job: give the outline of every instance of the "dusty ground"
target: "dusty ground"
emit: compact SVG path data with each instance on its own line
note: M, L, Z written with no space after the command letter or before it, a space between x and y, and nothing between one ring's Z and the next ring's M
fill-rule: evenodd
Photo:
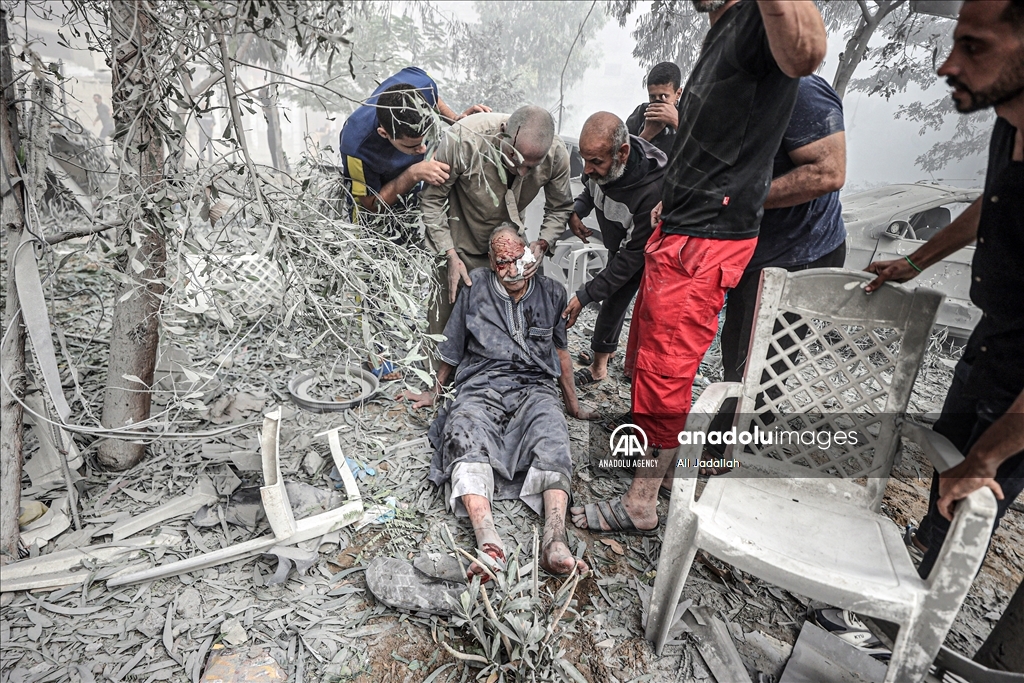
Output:
M0 683L73 680L197 681L212 647L235 620L243 632L236 649L269 652L293 681L466 681L475 673L438 646L441 640L472 653L467 633L436 617L403 616L376 603L366 590L362 569L380 553L409 558L422 550L441 549L441 525L448 521L462 547L470 548L471 530L445 514L440 497L424 480L429 453L414 453L397 460L383 457L384 448L424 435L429 418L391 400L402 386L391 382L364 408L322 416L289 409L281 437L284 477L329 488L329 452L325 439L315 433L340 425L343 450L363 471L359 489L370 502L397 501L396 518L358 530L344 529L336 541L320 547L320 561L304 576L293 575L284 585L267 586L276 561L267 557L248 559L148 584L111 589L99 580L59 590L2 595ZM625 537L599 539L585 533L571 533L570 544L596 570L575 592L575 609L582 615L561 642L565 655L590 682L708 680L709 674L688 637L673 642L659 659L641 636L642 597L652 584L660 546L658 539ZM104 532L115 521L157 505L188 490L203 473L218 473L229 467L246 485L259 483L259 473L238 466L256 453L259 410L221 411L237 424L253 423L227 436L197 441L156 443L145 463L127 473L108 473L86 466L82 505L83 532L67 531L42 552L108 539ZM726 620L750 673L778 674L803 621L808 600L736 572L721 577L723 566L713 560L695 565L683 595ZM285 353L301 340L263 344L250 341L232 348L229 363L222 360L230 335L198 322L181 342L192 358L211 359L221 354L215 382L207 384L202 402L227 406L243 390L270 405L282 402L286 381L295 370ZM1024 516L1009 512L946 644L969 656L980 645L1024 575ZM76 291L81 282L61 282L69 297L54 313L66 332L85 400L95 407L101 404L103 327L97 297ZM930 468L910 445L887 490L884 511L900 526L918 521L924 513ZM184 538L180 546L152 554L151 561L165 562L263 535L266 524L255 530L225 524L199 529L185 516L164 525ZM569 420L577 471L574 493L579 500L591 501L625 490L623 480L594 476L585 457L591 424ZM930 354L918 382L910 412L938 411L951 374L947 356ZM621 359L613 363L611 379L582 394L585 401L607 416L621 415L628 408L628 385L621 381ZM499 531L508 540L522 543L527 559L538 518L518 504L496 504ZM178 415L192 429L209 429L211 413L196 410ZM594 316L588 310L569 338L572 354L586 346L582 331ZM85 258L74 272L86 283L93 268ZM83 444L87 462L95 444ZM551 591L561 583L549 578Z

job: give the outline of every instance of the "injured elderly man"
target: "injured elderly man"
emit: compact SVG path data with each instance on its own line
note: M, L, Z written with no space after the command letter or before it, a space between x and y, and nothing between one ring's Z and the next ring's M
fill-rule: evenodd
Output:
M580 408L575 392L572 364L567 348L565 320L560 317L568 299L564 288L540 274L524 280L522 272L533 256L515 227L505 224L493 230L489 250L490 269L478 268L469 275L473 284L461 287L438 350L442 362L434 391L422 393L406 392L405 397L415 401L414 408L433 404L454 374L453 395L444 401L428 435L435 452L428 477L437 487L450 483L449 505L461 516L470 516L479 549L502 566L507 548L496 532L490 501L519 499L545 518L540 565L551 574L568 574L576 565L581 573L588 567L570 553L564 525L572 471L568 427L563 410L577 419L592 419L597 416ZM469 575L484 573L478 563L473 563ZM563 395L560 403L555 380Z

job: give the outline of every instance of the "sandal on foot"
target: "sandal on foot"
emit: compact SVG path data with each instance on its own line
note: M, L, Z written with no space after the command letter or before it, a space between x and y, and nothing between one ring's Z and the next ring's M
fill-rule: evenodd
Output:
M594 359L592 352L584 350L579 352L577 356L577 361L581 364L587 366L592 365Z
M449 616L454 612L448 596L457 601L460 594L466 590L464 583L460 583L434 580L419 571L411 564L405 561L388 557L378 557L371 562L365 573L367 588L382 603L396 609L409 612L424 612L441 616Z
M593 533L606 534L624 534L642 536L656 536L661 525L661 519L654 529L638 529L629 516L620 498L612 500L585 504L584 509L587 521L587 530ZM601 527L601 517L610 528L606 530Z
M584 386L599 383L604 381L604 378L599 379L595 379L589 367L585 367L575 371L574 374L574 381L576 386Z

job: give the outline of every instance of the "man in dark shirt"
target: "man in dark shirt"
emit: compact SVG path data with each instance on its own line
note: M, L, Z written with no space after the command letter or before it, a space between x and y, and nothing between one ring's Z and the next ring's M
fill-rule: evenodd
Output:
M679 118L679 104L682 94L680 69L672 62L663 62L654 66L647 75L646 84L650 102L639 105L626 120L628 132L653 144L668 156L675 141Z
M660 481L672 472L673 456L690 409L693 380L701 359L714 338L725 292L739 281L754 250L762 209L771 180L771 160L779 147L796 98L799 78L815 71L826 51L826 32L815 3L771 0L696 0L697 9L708 12L712 23L700 56L684 90L678 134L663 184L663 211L654 210L651 222L659 222L646 247L645 271L633 317L639 328L632 384L633 423L644 431L648 444L642 462L655 464L635 474L631 487L620 500L572 508L574 524L591 529L650 530L658 525L656 506Z
M659 201L667 159L661 151L641 138L629 135L625 125L616 115L600 111L586 120L580 135L580 152L585 164L586 181L582 192L576 198L569 225L574 234L585 242L592 233L580 220L595 211L609 259L606 267L576 292L562 315L571 328L583 308L592 301L603 302L595 324L591 341L592 363L574 373L576 384L581 386L601 381L607 376L609 360L616 350L628 308L639 287L643 272L645 246L651 233L650 212Z
M879 276L866 287L869 293L886 281L905 282L960 249L976 242L970 296L983 313L958 364L935 431L947 437L966 457L962 463L933 478L928 512L916 536L916 545L925 552L918 572L927 578L944 543L955 502L984 486L992 489L998 500L996 524L1024 487L1024 297L1024 129L1024 0L985 1L970 0L963 5L954 34L954 49L937 74L947 77L957 109L964 114L993 106L998 117L992 134L984 193L965 212L905 259L872 263L867 270Z
M764 208L757 245L738 285L729 291L721 337L722 358L725 381L738 382L742 379L760 284L761 270L770 267L781 267L791 271L828 267L842 267L846 261L845 228L842 218L839 192L845 181L846 152L842 101L828 83L816 74L801 78L795 106L773 164L772 181ZM736 399L727 399L711 430L729 430Z

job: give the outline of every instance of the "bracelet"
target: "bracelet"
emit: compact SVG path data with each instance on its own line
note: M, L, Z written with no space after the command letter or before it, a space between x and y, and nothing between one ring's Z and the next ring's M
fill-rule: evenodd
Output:
M909 256L904 256L905 260L919 273L923 272L921 268L916 265L910 258Z

